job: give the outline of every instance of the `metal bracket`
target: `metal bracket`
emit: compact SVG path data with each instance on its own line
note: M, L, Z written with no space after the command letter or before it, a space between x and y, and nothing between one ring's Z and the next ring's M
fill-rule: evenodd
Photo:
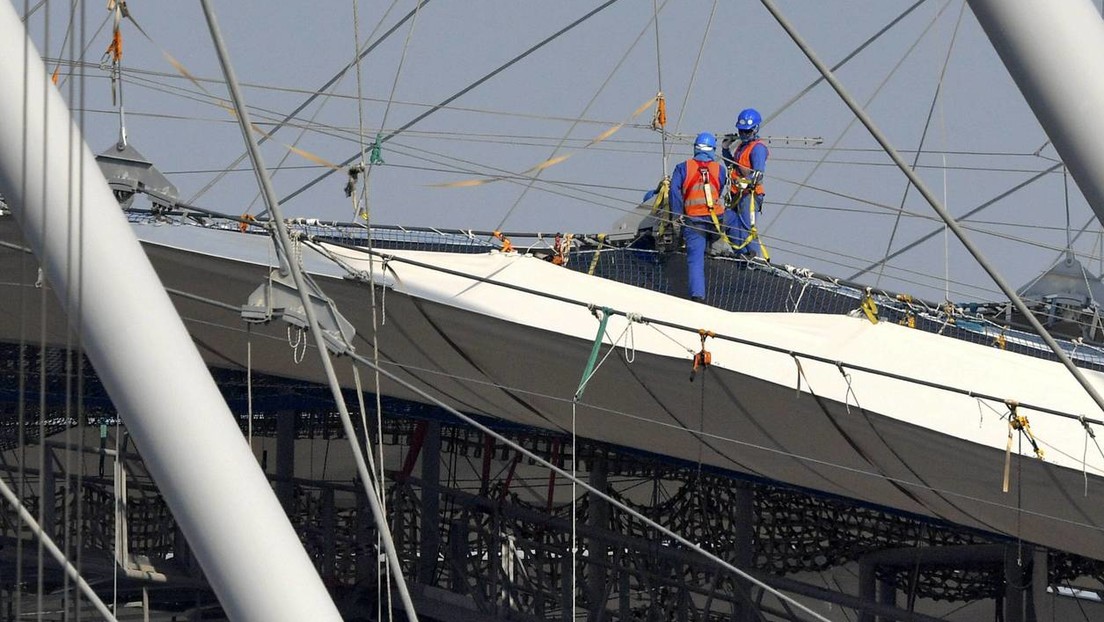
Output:
M132 204L135 193L142 192L149 196L155 212L169 210L176 206L179 199L178 189L132 145L119 143L95 157L100 168L121 207L126 209Z
M301 295L296 288L289 272L272 268L268 280L251 293L246 304L240 308L243 321L254 323L266 323L276 319L282 319L290 324L303 329L309 328ZM309 290L308 294L328 348L336 355L348 354L356 351L351 343L356 331L353 325L340 314L332 300L325 295L309 275L304 274L305 282Z

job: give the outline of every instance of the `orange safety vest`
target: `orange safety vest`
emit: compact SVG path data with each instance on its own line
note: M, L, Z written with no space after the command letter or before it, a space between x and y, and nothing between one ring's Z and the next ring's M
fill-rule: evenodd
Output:
M711 212L709 203L712 202L712 212L718 214L723 213L725 208L723 203L720 199L720 164L715 161L704 162L691 159L685 162L686 173L682 188L685 215L693 217L702 216L708 216ZM706 193L706 182L710 185L709 197Z
M759 144L764 144L760 139L755 139L739 146L736 155L736 166L738 175L733 175L731 182L732 192L738 194L740 191L736 184L741 177L745 177L753 171L750 160L752 149ZM758 183L755 187L754 191L756 195L761 195L765 192L762 183Z

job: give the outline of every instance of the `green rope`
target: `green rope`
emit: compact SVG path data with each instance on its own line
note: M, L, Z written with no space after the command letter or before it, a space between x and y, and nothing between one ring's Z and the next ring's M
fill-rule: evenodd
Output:
M580 381L575 397L576 401L580 399L593 373L605 332L608 321L613 311L607 307L601 307L595 315L601 314L599 318L600 322L590 355Z
M377 135L371 149L369 163L373 165L385 164L381 154L382 140L382 133L377 133Z

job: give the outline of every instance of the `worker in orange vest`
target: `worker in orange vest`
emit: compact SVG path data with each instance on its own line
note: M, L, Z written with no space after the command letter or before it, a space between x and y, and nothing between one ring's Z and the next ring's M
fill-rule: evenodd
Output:
M731 176L732 184L730 190L733 202L738 208L734 219L734 235L730 235L732 244L738 253L756 256L761 255L761 247L757 236L749 240L755 220L755 212L761 212L765 194L762 181L769 152L765 143L757 137L762 118L759 112L752 107L739 112L736 123L737 137L727 135L722 143L722 155L725 161L732 166ZM738 138L738 143L734 150L729 150L734 138Z
M704 266L705 252L711 238L721 234L721 229L729 230L727 235L732 235L730 217L726 212L721 194L728 181L727 169L716 158L716 136L705 131L695 138L693 157L676 165L671 177L670 208L675 222L680 224L686 244L690 299L704 303L706 291Z

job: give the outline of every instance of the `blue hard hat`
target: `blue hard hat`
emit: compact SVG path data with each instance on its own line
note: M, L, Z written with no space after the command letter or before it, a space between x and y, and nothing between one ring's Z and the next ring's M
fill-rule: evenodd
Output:
M703 132L696 137L694 147L695 152L711 153L715 150L716 144L716 137L711 133L707 132Z
M741 111L738 116L735 126L737 130L744 131L753 131L758 129L762 121L760 113L755 108L749 108Z

